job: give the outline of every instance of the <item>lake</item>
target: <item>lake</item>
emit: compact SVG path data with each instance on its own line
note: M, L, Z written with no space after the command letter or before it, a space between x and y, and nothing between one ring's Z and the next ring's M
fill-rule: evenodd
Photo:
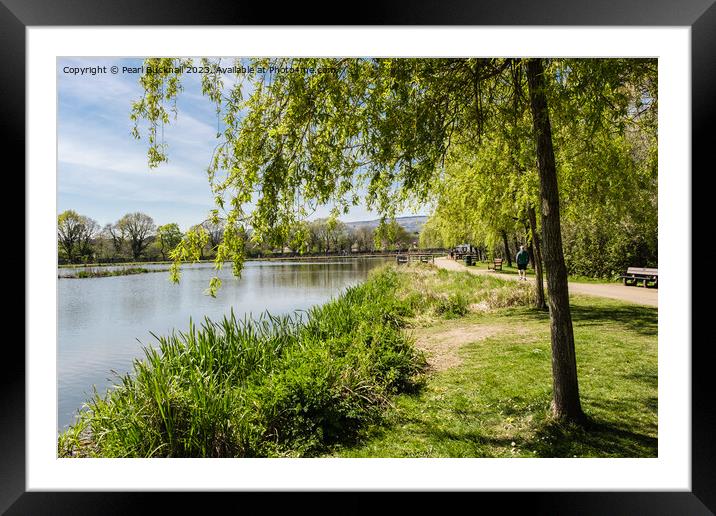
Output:
M57 359L58 385L58 430L62 431L73 421L78 410L91 396L94 386L103 394L115 381L112 371L123 374L131 370L133 359L143 357L142 346L156 343L150 332L163 336L174 330L187 330L191 319L198 324L206 317L217 321L232 310L240 318L245 314L257 315L265 311L275 314L287 314L323 303L340 293L347 287L363 281L372 268L394 260L390 258L345 258L326 262L252 261L246 263L240 279L232 278L230 263L218 275L223 283L215 299L204 294L210 279L216 272L211 264L183 265L180 284L170 283L168 272L156 272L124 276L84 279L58 278L58 336ZM138 267L166 269L167 265L138 265ZM60 275L76 272L83 269L60 269Z

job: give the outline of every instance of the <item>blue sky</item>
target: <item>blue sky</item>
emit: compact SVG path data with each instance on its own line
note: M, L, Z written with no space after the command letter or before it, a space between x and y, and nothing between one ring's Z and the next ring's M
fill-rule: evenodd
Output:
M102 225L118 220L126 213L140 211L152 216L157 225L176 221L183 230L206 219L209 211L214 207L206 174L211 153L216 144L217 120L214 108L208 99L202 96L197 76L188 75L183 79L184 89L178 100L179 117L164 129L164 137L169 146L169 162L153 170L148 169L146 157L147 143L145 139L136 140L131 135L132 123L129 117L132 101L142 96L138 74L110 73L110 66L140 66L143 59L97 58L58 58L58 213L71 209L96 220ZM340 218L345 221L369 220L377 217L363 206L357 206ZM64 72L65 67L85 67L106 65L107 73L78 75ZM317 211L313 218L328 215L329 206ZM413 215L410 211L398 215Z

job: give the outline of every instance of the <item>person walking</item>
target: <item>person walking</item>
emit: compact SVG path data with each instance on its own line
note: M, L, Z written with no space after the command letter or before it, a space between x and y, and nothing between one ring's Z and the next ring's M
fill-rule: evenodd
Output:
M529 261L529 255L524 246L520 246L520 249L516 256L516 260L518 269L519 277L520 280L527 280L526 275L526 271L527 265Z

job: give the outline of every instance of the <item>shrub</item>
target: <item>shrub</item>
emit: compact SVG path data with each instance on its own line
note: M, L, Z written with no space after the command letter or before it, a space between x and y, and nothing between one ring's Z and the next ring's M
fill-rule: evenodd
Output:
M437 314L442 315L447 318L455 318L460 317L468 313L469 309L469 304L466 296L461 293L453 293L446 297L441 298L437 301L435 309Z

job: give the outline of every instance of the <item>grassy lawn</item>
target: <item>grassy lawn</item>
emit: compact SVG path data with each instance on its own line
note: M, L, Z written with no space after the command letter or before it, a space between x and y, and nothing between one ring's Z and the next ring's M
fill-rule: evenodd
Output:
M621 283L621 280L617 279L594 278L580 275L569 275L568 280L575 283ZM516 266L508 266L506 262L503 262L502 269L501 271L495 271L496 274L503 274L516 275L518 274L518 270ZM470 268L486 270L488 269L488 265L492 266L491 262L478 262ZM527 272L528 278L534 278L534 269L528 267ZM464 260L460 262L464 264Z
M439 341L441 335L447 335L450 342L461 341L447 367L431 373L424 388L416 394L402 394L396 397L383 425L369 429L357 445L338 449L332 456L355 457L657 457L657 309L596 298L572 296L572 306L582 405L591 422L586 429L552 424L548 418L552 387L548 314L523 307L505 308L485 313L471 313L461 318L437 321L410 329L418 344Z

